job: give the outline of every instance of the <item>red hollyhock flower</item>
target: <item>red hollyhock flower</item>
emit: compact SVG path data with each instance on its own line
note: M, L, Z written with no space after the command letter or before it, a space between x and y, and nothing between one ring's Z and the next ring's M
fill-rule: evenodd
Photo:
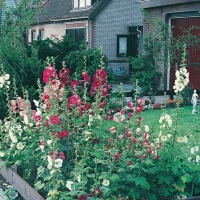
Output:
M108 89L106 88L102 88L101 93L102 93L102 97L103 95L104 97L108 95Z
M128 166L131 165L131 161L127 161L127 164Z
M133 108L134 105L133 104L131 101L127 101L129 102L127 103L129 108Z
M78 86L78 81L77 80L73 80L70 85L73 90L75 87L76 86Z
M96 70L96 74L97 74L99 78L100 76L100 81L102 84L106 82L107 74L107 72L103 69L100 68Z
M148 151L149 154L152 154L152 148L149 148Z
M140 155L139 153L138 158L141 159L142 157L141 153Z
M50 120L51 124L57 125L58 124L60 120L58 115L55 115L51 117Z
M128 114L129 118L132 118L134 114L133 112L129 112Z
M120 162L120 158L121 154L118 153L114 155L117 162Z
M62 68L64 69L60 70L59 75L61 84L67 84L70 80L70 70L67 68Z
M85 82L90 82L90 77L86 72L82 72L82 76Z
M61 137L62 139L62 137L67 138L69 135L69 131L67 130L62 130L64 131L60 132L59 133Z
M93 197L94 195L94 193L92 192L90 192L90 197Z
M137 143L137 139L134 138L132 141L133 143Z
M44 140L42 140L41 142L40 140L40 145L43 146L44 146Z
M47 69L43 71L43 80L47 85L50 81L51 75L52 75L52 71Z
M76 105L80 106L82 104L82 100L81 99L77 94L73 94L69 99L68 104L68 108L70 108L74 105Z
M85 102L84 108L86 111L90 109L91 108L91 104L87 102L86 104Z
M154 157L154 159L158 160L159 159L159 155L157 153Z
M77 200L87 200L87 196L83 194L79 196Z
M162 143L160 142L157 147L158 150L160 150L162 146Z
M60 158L64 160L65 158L65 156L63 152L58 153L60 154Z

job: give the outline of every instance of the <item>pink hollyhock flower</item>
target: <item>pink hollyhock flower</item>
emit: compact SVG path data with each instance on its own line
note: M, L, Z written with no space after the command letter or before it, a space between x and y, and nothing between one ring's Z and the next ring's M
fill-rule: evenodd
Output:
M51 83L52 89L55 91L59 89L60 81L58 80L53 80Z
M114 155L117 162L120 162L120 158L121 154L118 153Z
M127 164L128 166L131 165L131 161L127 161Z
M82 100L81 99L77 94L73 94L69 99L68 104L68 108L70 108L74 105L76 105L80 106L82 104Z
M72 89L73 89L78 86L78 81L77 80L73 80L70 85Z
M79 110L79 114L81 118L83 114L83 108L84 107L80 106L77 108Z
M145 133L144 135L144 139L148 139L149 136L148 133Z
M58 115L53 115L55 116L51 116L50 119L51 124L56 125L58 124L60 120Z
M160 150L162 146L162 143L160 142L157 147L158 150Z
M90 197L93 197L94 195L94 193L92 192L90 192Z
M25 108L25 104L22 98L20 97L17 98L18 108L22 110Z
M127 103L129 108L131 109L131 107L132 109L134 105L131 101L127 101L129 102Z
M109 144L113 139L114 138L109 138L108 141Z
M43 146L44 146L44 140L42 140L41 142L40 140L40 145Z
M110 116L110 120L112 121L114 117L112 116Z
M149 154L152 154L153 150L152 152L152 148L149 148L148 151Z
M125 137L123 135L119 135L119 138L122 139Z
M120 111L121 115L125 115L125 110L123 109Z
M154 157L154 159L158 160L159 159L159 155L157 153Z
M139 153L138 158L141 159L142 157L141 153L140 155Z
M132 141L133 143L137 143L137 139L134 138Z
M127 139L130 139L132 136L131 130L126 130L126 135Z
M47 119L45 122L46 127L49 128L50 126L49 121Z
M143 112L142 111L143 107L141 106L139 107L137 107L137 113Z
M119 112L117 113L115 113L113 117L113 120L116 122L121 122L125 120L125 116L123 115Z
M115 127L111 127L110 130L110 131L112 134L116 132L116 128Z
M43 80L47 85L50 81L51 75L52 75L52 71L48 69L47 69L43 71Z
M83 194L79 196L77 200L87 200L87 196Z
M50 156L52 160L56 160L58 156L58 153L55 151L51 151L50 154Z
M58 153L60 154L60 158L64 160L65 158L65 156L63 152Z
M145 160L147 158L147 154L144 154L143 157Z
M129 112L128 114L129 118L132 118L134 114L133 112Z
M16 105L16 101L15 100L11 100L11 107L14 113L15 111L16 113L16 107L17 109Z

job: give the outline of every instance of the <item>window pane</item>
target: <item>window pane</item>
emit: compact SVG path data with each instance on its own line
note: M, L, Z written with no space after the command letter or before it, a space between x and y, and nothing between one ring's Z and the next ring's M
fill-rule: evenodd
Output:
M44 37L44 30L40 30L39 33L40 39L42 39L43 41Z
M36 40L36 31L32 31L31 34L31 39L32 41Z
M67 29L66 32L66 34L68 34L70 38L71 38L75 40L75 29Z
M85 7L85 0L79 0L80 2L80 7Z
M78 8L78 0L74 0L74 8Z
M91 6L91 0L86 0L86 6Z
M127 37L120 37L119 40L119 53L122 54L127 54Z
M77 42L81 42L79 41L84 40L84 28L78 28L80 29L76 29L76 36L75 41Z

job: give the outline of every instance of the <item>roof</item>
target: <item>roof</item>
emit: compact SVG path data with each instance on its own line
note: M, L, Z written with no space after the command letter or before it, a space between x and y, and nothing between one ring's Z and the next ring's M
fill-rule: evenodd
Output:
M54 21L66 21L82 19L88 19L90 15L92 18L98 14L111 0L97 0L90 8L86 9L81 9L75 10L73 9L72 0L47 0L42 6L42 8L41 13L40 13L36 16L37 18L37 22L42 23L46 23ZM94 15L91 16L91 13L92 14Z

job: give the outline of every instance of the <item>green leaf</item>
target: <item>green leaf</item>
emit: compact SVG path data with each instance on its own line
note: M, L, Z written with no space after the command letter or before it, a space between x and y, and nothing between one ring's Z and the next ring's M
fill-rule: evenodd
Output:
M187 174L185 174L185 175L181 177L181 179L183 182L184 183L188 182L192 182L193 178L191 175Z
M145 177L136 177L135 179L135 183L136 185L140 185L143 189L145 189L149 190L150 188L150 186L148 182L147 182Z
M184 190L186 186L180 179L179 181L178 181L172 185L180 192L184 192Z
M110 178L110 180L114 182L118 180L119 180L119 176L116 174L112 174Z
M46 185L40 181L37 182L33 185L38 189L40 190L41 189Z
M165 183L169 185L170 184L174 182L174 180L172 176L167 174L168 173L163 173L165 172L159 174L155 177L159 178L158 184L161 184L165 182Z

